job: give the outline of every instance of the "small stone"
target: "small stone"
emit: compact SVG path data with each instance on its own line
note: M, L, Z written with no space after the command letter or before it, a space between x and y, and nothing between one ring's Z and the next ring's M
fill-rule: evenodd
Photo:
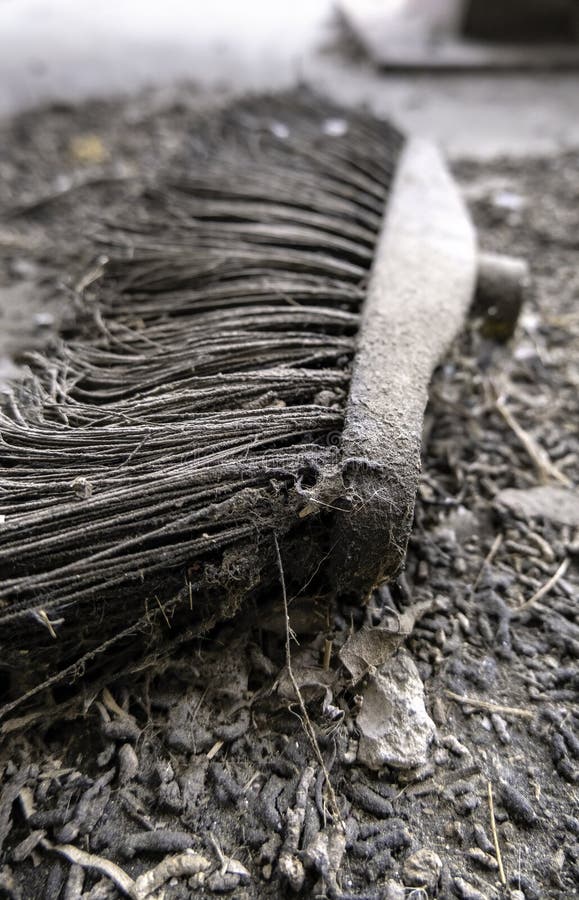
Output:
M76 496L81 499L89 499L93 493L93 485L88 479L82 476L78 476L72 481L70 486L74 491Z
M579 491L572 489L550 485L524 489L517 489L511 488L500 491L495 499L497 503L507 507L517 515L527 518L537 517L556 523L579 528Z
M436 887L438 883L442 869L442 862L438 854L433 851L426 848L423 848L409 855L404 862L402 876L405 885L413 887L421 887L433 891Z
M427 763L428 748L435 734L436 728L426 711L424 700L424 687L413 660L405 651L401 651L395 656L386 662L369 679L363 694L363 704L357 718L357 724L360 734L357 760L372 769L379 769L385 765L401 769L415 769Z

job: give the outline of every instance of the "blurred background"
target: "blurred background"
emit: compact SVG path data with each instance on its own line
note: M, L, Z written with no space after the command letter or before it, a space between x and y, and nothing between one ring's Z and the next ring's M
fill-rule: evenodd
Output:
M375 111L390 114L403 126L438 139L451 155L532 154L574 147L579 143L579 94L576 69L579 62L576 0L344 0L293 0L289 3L264 0L165 0L161 3L138 0L102 0L98 4L71 0L0 0L0 117L48 101L67 101L122 94L152 87L165 92L178 82L188 81L206 91L279 88L302 80L348 104L368 103Z

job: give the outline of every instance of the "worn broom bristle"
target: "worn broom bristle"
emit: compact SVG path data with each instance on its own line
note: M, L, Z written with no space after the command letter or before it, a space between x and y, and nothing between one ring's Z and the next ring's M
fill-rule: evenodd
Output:
M35 687L48 678L71 678L95 653L134 632L191 620L203 626L233 611L250 591L267 584L273 560L272 534L287 536L296 574L305 581L320 563L324 514L339 495L338 478L334 498L316 496L317 473L335 467L347 398L351 364L366 281L401 140L393 128L364 114L342 112L315 98L294 96L247 100L200 122L184 138L190 145L181 171L148 173L137 201L123 222L110 223L102 233L101 259L82 291L82 311L73 334L51 354L30 357L30 373L7 397L1 416L1 510L5 517L0 533L0 663L17 684Z

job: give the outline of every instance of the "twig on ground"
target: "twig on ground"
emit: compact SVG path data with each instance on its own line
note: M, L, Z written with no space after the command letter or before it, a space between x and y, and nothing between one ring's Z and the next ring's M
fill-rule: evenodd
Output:
M507 406L504 397L497 393L495 404L497 410L520 441L536 468L543 481L554 480L568 487L573 487L568 477L558 470L553 464L547 454L524 429L515 418Z
M209 831L209 837L212 845L215 850L221 867L221 874L223 875L227 870L228 859L225 856L218 841L213 833Z
M487 783L491 828L496 857L499 870L499 877L502 885L506 885L506 878L503 864L495 818L492 785L489 780Z
M491 702L454 693L450 691L445 691L446 695L457 702L463 704L493 712L517 716L522 718L533 719L536 714L532 711L517 707L513 707L497 704Z
M517 608L517 611L524 610L540 600L548 593L566 573L570 563L569 557L567 557L560 565L554 574L532 597Z
M162 614L168 628L171 629L171 624L168 618L164 607L161 603L159 599L158 595L155 595L155 599Z
M215 743L206 754L206 758L209 760L213 759L219 751L224 745L224 740L219 740L215 742Z
M478 573L473 585L473 591L475 591L485 570L486 566L492 562L502 543L503 537L501 533L497 534L489 551Z
M301 691L294 674L291 659L291 630L284 571L277 537L275 533L273 535L280 577L285 620L285 640L286 662L289 677L296 695L302 716L302 723L307 736L325 777L332 815L341 828L345 831L345 827L327 767L320 749Z
M130 714L117 703L108 687L104 687L101 693L102 700L107 710L114 715L120 718L133 718Z
M331 659L333 646L333 641L330 639L325 639L324 645L323 666L325 671L329 670L330 666Z
M57 639L58 636L48 615L44 609L38 609L36 614L37 619L42 622L48 630L50 634L53 639Z

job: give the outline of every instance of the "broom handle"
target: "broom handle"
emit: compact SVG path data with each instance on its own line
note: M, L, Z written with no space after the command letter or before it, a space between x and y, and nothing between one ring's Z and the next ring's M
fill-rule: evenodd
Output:
M422 427L429 386L433 370L461 328L473 298L477 273L477 248L474 228L456 185L435 146L426 140L410 139L402 151L376 249L359 335L342 439L342 470L351 508L337 514L334 537L333 577L339 593L346 589L360 597L382 579L393 577L402 565L411 528L415 498L419 480Z

